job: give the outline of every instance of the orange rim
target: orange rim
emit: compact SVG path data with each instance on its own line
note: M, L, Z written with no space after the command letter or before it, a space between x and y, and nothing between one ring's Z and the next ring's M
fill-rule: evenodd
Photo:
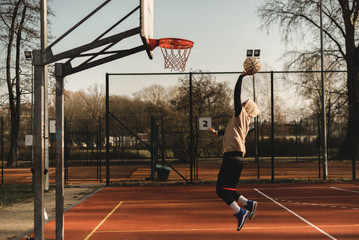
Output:
M183 49L192 48L194 43L191 41L186 39L176 38L162 38L160 39L150 39L150 40L149 44L153 51L153 49L158 46L162 48L171 49Z

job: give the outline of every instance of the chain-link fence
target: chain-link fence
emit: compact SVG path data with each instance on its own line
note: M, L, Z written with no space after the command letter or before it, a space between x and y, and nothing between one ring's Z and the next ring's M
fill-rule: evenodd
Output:
M211 135L206 131L200 129L200 118L210 119L212 126L216 129L225 129L228 120L233 114L233 89L240 73L215 73L198 72L185 74L107 74L109 125L110 153L108 165L112 167L109 179L143 180L154 176L151 172L150 124L151 115L155 118L159 127L159 163L171 169L169 180L205 181L215 180L222 160L222 139ZM322 141L321 88L320 72L262 72L252 76L245 76L242 87L242 100L254 99L262 113L251 125L257 130L247 137L246 165L242 175L243 179L317 179L323 177ZM328 178L347 179L355 177L358 169L353 161L339 158L339 153L346 135L347 125L347 96L345 90L341 92L337 89L345 89L346 72L329 72L324 74L326 82L326 105L328 169ZM139 136L147 136L148 146L136 140ZM132 139L131 143L125 143L126 139ZM119 167L121 163L127 167Z
M171 179L188 181L191 177L189 151L190 125L187 106L189 101L188 90L182 89L187 92L178 99L174 99L170 96L178 95L181 85L177 82L181 79L188 83L185 79L188 74L152 74L146 76L146 81L140 79L144 76L138 75L109 75L107 88L108 94L109 130L108 136L109 146L109 164L111 165L109 177L112 181L117 180L143 180L153 178L156 173L153 171L171 166L172 171L171 175ZM158 159L155 167L151 157L153 154L151 144L151 115L159 129ZM178 106L173 100L184 106Z
M91 117L76 120L73 115L65 121L65 180L74 180L143 181L147 179L157 179L160 172L170 174L163 179L188 182L197 181L215 181L222 159L222 139L202 130L200 119L210 120L213 128L224 129L233 112L233 89L240 73L236 72L226 73L194 72L190 73L146 74L107 74L106 83L107 115L102 117L103 108L98 110L99 119ZM248 98L255 100L261 112L259 116L250 126L256 130L247 137L245 167L242 175L242 179L323 179L323 152L322 147L321 79L320 72L261 72L253 76L245 76L242 87L242 102ZM358 165L351 159L341 159L341 151L347 130L348 113L345 72L324 72L325 86L327 133L328 179L352 179L357 177ZM19 134L17 160L13 165L19 167L32 167L32 147L26 143L26 135L31 135L31 117L27 116L21 118ZM10 143L10 117L4 117L2 132L2 164L6 164ZM49 157L50 167L55 165L55 135L49 133ZM155 125L158 130L155 138L152 134Z
M101 153L104 148L104 141L101 141L104 137L103 129L104 131L103 120L102 122L100 116L97 121L90 121L88 124L81 121L68 121L65 117L65 132L64 141L65 149L64 147L65 161L64 163L65 167L65 181L86 181L90 180L97 181L102 181L103 175L102 169L104 164L102 162L103 157ZM56 157L55 154L53 160Z
M82 180L92 180L97 181L102 180L102 175L105 176L101 171L103 167L101 160L104 156L104 152L101 156L104 149L104 141L100 142L105 137L104 130L105 128L101 122L101 117L97 122L85 123L81 121L65 121L65 141L64 145L65 159L65 181ZM9 154L11 146L11 122L10 117L2 117L0 120L0 134L1 178L1 184L24 183L30 183L33 164L32 133L32 124L31 117L22 117L19 126L19 131L16 150L13 164L8 167ZM49 126L49 147L47 152L49 165L50 168L54 168L56 163L56 137L54 132L51 132L51 126ZM52 180L55 176L55 170L53 170Z

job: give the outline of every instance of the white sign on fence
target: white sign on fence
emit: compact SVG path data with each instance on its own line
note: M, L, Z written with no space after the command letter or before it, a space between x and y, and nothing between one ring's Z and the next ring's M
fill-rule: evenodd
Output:
M200 118L199 119L199 130L209 130L207 129L212 127L212 121L210 117L202 117Z
M25 145L28 146L32 146L33 139L33 135L25 135Z
M56 120L50 120L49 123L49 133L56 133Z

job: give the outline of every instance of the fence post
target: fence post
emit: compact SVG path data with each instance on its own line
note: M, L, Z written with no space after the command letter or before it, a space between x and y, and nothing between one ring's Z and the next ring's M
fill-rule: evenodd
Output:
M109 135L109 75L110 74L106 73L106 121L105 119L106 123L106 186L109 186L110 181L109 166L110 150Z
M352 171L353 169L352 176L353 180L356 180L356 162L355 164L357 157L354 156L352 160Z
M153 116L151 116L151 179L155 179L155 176L156 166L158 162L158 127Z
M190 144L189 148L190 166L190 181L192 184L193 180L193 165L194 161L193 154L193 146L194 142L193 139L194 135L193 130L193 118L192 93L192 72L190 72L189 75L189 114L190 132Z
M65 179L65 182L66 184L69 178L68 174L69 160L69 150L70 152L68 136L67 125L66 117L64 117L64 150L64 165L65 171L64 175Z
M271 181L274 182L274 74L272 70L271 72L271 151L272 149L271 158Z
M258 146L259 142L258 141L258 120L259 116L256 116L254 119L254 129L255 129L254 133L255 151L255 161L257 164L257 179L260 179L260 165L259 161ZM253 85L253 101L256 102L256 93L255 80L255 76L254 74L252 79Z
M99 179L101 183L102 181L102 143L101 138L102 140L101 131L102 131L101 126L101 116L99 116L99 127L98 132L99 130L98 137L97 149L99 153L98 152L98 157L99 165L98 163L99 171Z
M321 177L321 137L320 120L320 113L318 113L317 116L318 133L318 141L317 139L318 145L318 179L322 178Z
M3 177L4 169L4 161L3 146L3 117L1 117L1 166L2 170L1 177L1 185L5 184L4 183L4 175Z

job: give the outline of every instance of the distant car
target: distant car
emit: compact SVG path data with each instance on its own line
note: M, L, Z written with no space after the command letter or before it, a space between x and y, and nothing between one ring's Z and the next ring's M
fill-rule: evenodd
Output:
M87 147L87 144L83 142L82 142L80 146L83 147Z

